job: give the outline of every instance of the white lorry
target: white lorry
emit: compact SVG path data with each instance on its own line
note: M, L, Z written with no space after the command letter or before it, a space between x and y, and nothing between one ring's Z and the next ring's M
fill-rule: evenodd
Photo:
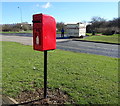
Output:
M68 23L66 24L67 30L67 36L70 37L71 36L72 37L76 37L85 36L86 34L86 23L82 23L80 22L78 23Z

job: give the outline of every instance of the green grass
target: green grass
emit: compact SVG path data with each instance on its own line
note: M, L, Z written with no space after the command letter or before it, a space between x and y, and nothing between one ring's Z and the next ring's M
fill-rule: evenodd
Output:
M61 32L56 32L57 34L61 34ZM67 32L64 32L64 34L67 34Z
M15 32L11 31L12 32L0 32L1 33L32 33L32 31L31 30L27 31Z
M92 33L86 33L86 35L91 36L93 36ZM95 33L97 36L97 34L101 34L102 36L102 33Z
M66 51L59 50L55 50L53 51L49 51L48 54L48 87L52 89L59 88L62 90L67 92L77 104L117 104L118 102L118 59L105 56L94 55L90 54L78 53ZM3 94L7 95L15 98L21 91L25 91L33 90L36 88L43 88L43 52L35 51L33 50L31 46L26 46L18 43L10 42L3 42L2 45L2 72Z
M98 36L93 36L95 35L91 36L89 33L88 35L90 36L83 39L84 40L95 41L99 41L113 43L120 43L119 40L120 42L120 34L109 35L108 37L108 35Z

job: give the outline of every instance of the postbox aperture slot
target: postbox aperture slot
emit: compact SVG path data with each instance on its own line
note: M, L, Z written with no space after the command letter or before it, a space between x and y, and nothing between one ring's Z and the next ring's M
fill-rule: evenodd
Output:
M41 23L41 21L40 20L36 21L33 20L32 22L35 23Z

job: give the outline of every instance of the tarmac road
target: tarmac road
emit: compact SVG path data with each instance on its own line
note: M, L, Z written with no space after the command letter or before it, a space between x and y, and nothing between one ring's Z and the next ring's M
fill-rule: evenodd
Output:
M57 39L57 49L60 49L69 51L78 52L85 53L94 54L107 56L111 57L120 58L120 55L118 55L118 45L110 44L99 43L87 42L78 41L74 41L70 39ZM18 36L8 36L0 35L1 40L4 41L10 41L17 42L27 45L32 45L32 37Z
M119 57L120 59L120 55L118 55L118 45L109 44L99 43L88 42L76 41L66 41L64 42L58 42L57 44L57 48L59 49L71 51L77 52L86 53L94 54L107 56L112 57L118 58Z
M12 36L10 35L15 36L23 36L28 37L32 37L34 35L31 33L0 33L0 35ZM57 34L56 37L61 37L61 34ZM65 35L63 36L67 37L67 35Z

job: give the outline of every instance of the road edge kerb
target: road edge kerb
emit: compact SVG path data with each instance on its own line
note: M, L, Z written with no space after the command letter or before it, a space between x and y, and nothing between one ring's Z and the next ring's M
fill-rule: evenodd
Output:
M18 103L15 99L8 97L8 99L12 101L14 104L18 104Z
M120 45L120 43L116 43L104 42L98 41L94 41L82 40L74 39L71 41L76 41L89 42L98 43L109 44Z
M18 102L14 99L8 96L6 96L2 95L2 101L5 101L7 103L4 105L9 104L18 104Z

